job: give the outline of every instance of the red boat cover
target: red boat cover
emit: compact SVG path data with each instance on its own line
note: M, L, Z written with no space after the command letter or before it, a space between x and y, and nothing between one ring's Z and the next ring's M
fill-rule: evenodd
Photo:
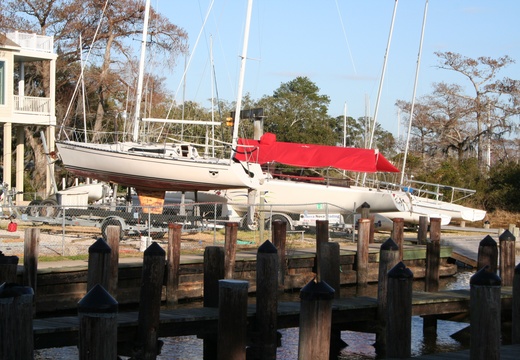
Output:
M308 144L281 142L276 141L276 135L271 133L265 133L260 140L242 139L238 139L238 146L236 156L237 160L256 162L260 164L265 164L273 162L294 166L312 168L321 168L332 167L343 170L361 172L399 172L400 170L393 165L381 154L377 150Z

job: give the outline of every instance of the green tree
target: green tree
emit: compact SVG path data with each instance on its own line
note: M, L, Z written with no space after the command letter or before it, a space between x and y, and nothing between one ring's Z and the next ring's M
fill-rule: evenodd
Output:
M272 96L266 96L259 100L258 105L264 108L264 112L266 116L264 127L265 131L274 133L280 141L322 144L327 145L336 145L337 140L337 136L334 132L335 120L328 115L328 107L330 100L328 96L319 94L319 88L311 81L306 77L299 77L286 83L282 83L280 87L274 91Z

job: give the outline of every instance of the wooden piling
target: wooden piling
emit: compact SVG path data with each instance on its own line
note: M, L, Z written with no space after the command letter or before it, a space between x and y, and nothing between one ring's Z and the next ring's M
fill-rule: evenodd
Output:
M279 270L278 285L280 292L283 292L285 288L285 275L287 271L286 248L286 232L287 224L285 221L275 220L272 225L272 235L273 245L276 247L279 259Z
M224 279L219 281L219 306L218 329L218 354L217 358L220 360L246 360L247 332L247 314L248 282L241 280Z
M234 274L234 269L235 265L237 242L237 237L238 223L233 222L229 222L225 224L225 279L232 279Z
M334 298L339 299L341 287L340 280L340 248L339 243L334 242L321 243L320 257L321 258L318 263L321 264L321 280L334 289ZM331 325L330 348L330 354L336 354L348 345L341 339L341 329Z
M398 246L399 250L399 260L403 262L403 258L404 236L404 219L402 218L393 218L393 223L392 238Z
M329 227L328 229L329 224L328 220L316 220L316 255L315 259L316 269L316 281L321 281L321 264L319 263L321 247L321 244L325 243L329 241Z
M209 246L205 248L204 255L204 281L203 301L204 307L218 307L219 297L219 280L224 279L225 271L224 261L225 259L225 253L223 248L218 246Z
M378 308L377 309L377 319L376 340L375 347L378 358L384 358L386 351L386 342L387 302L388 280L388 273L395 265L399 263L399 248L392 238L388 238L381 246L380 250L380 254L378 278L377 299Z
M487 267L487 271L495 273L497 272L498 256L498 247L496 241L488 234L484 239L480 241L478 250L477 265L477 270Z
M425 245L427 241L428 227L428 217L426 216L420 216L419 219L418 232L417 237L417 241L418 245Z
M440 255L441 226L441 218L430 218L430 240L427 244L426 261L425 284L425 292L437 292L439 288L439 277Z
M23 285L32 287L35 294L36 294L37 282L37 270L39 250L39 242L40 228L26 228L24 235L24 264L23 281Z
M370 225L370 220L368 219L360 218L358 221L358 236L357 247L356 260L357 280L357 284L358 288L365 288L368 284L368 252Z
M4 283L17 283L17 268L19 260L18 256L5 256L0 250L0 284Z
M321 244L320 253L320 258L318 262L321 266L321 280L325 282L334 289L335 293L335 298L340 298L340 248L339 243L335 242L327 242Z
M473 360L496 360L500 359L501 329L501 278L494 272L486 271L486 268L482 268L470 278L470 358Z
M257 253L256 276L256 331L259 333L255 340L254 351L254 358L263 360L272 359L276 359L277 345L277 326L278 292L279 258L276 247L270 241L265 241L258 249Z
M332 315L332 301L334 297L334 290L325 282L317 282L312 279L300 292L301 305L300 308L300 324L299 337L298 360L328 360L330 352L331 319Z
M512 308L512 341L511 339L512 344L520 344L520 262L514 269L513 291Z
M166 301L166 308L172 308L177 304L178 300L179 275L181 242L181 236L182 224L176 224L170 223L168 226L168 236L167 259Z
M206 307L218 308L219 304L219 281L224 279L225 269L225 252L223 247L215 246L209 246L205 248L204 255L204 264L203 297L203 306ZM203 357L205 360L216 359L217 351L217 333L213 334L206 334L203 339Z
M439 289L439 277L440 255L441 225L441 218L430 218L430 239L427 243L425 279L425 292L437 292ZM431 338L435 337L437 333L437 318L434 316L423 316L423 336Z
M34 292L32 288L28 286L22 286L12 283L8 284L2 283L0 287L0 359L34 359L33 314L33 302Z
M513 282L515 263L515 254L516 250L515 245L515 237L509 230L505 230L499 237L499 243L500 259L499 263L500 275L502 282L502 286L512 286Z
M117 348L117 323L118 303L100 284L96 284L78 303L79 333L78 340L79 360L118 359Z
M98 238L94 244L90 246L88 250L89 254L88 261L87 284L87 293L89 291L99 284L105 289L109 289L111 271L110 270L110 263L111 249L107 243L102 238Z
M158 353L159 347L158 341L159 323L162 287L164 278L165 264L165 251L154 241L144 252L138 319L138 324L136 344L136 350L133 357L140 359L155 359Z
M375 223L374 225L375 216L370 214L370 205L365 202L360 206L361 212L360 218L369 219L370 221L369 239L368 243L374 243Z
M406 268L403 262L400 262L388 272L387 311L386 352L386 356L390 358L407 358L411 357L411 331L412 309L412 290L413 274L410 269Z
M117 225L108 225L106 229L107 237L107 243L111 250L110 254L109 277L109 283L107 288L105 288L114 299L117 299L117 295L119 276L119 244L121 237L121 227Z

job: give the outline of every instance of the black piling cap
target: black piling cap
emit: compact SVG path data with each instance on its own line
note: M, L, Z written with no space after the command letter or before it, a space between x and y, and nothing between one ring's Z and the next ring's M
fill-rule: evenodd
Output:
M335 290L324 281L316 282L313 278L306 286L301 289L300 294L300 299L309 301L320 300L330 300L334 299Z
M118 303L100 284L96 284L78 303L78 312L83 313L116 313L118 310Z
M399 249L399 247L391 237L390 237L382 244L380 250L391 250L398 251Z
M98 238L94 244L89 247L89 254L94 253L109 253L111 252L111 248L103 238Z
M19 258L16 256L7 256L0 251L0 265L17 265L19 261Z
M4 284L0 284L0 298L7 298L18 297L24 295L34 295L34 291L33 291L32 287L26 286L22 286L16 283L2 283Z
M144 256L165 256L166 252L165 251L157 242L153 242L144 252Z
M507 240L511 241L515 241L516 238L515 237L509 230L505 230L499 237L499 240L502 241L507 241Z
M502 281L500 277L495 273L489 271L489 265L487 265L481 269L473 275L470 279L470 285L491 286L501 286Z
M489 235L487 235L484 239L480 241L479 246L497 246L497 242Z
M361 208L370 208L370 205L366 202L364 202L361 206Z
M399 279L397 278L405 279L412 278L413 280L413 274L411 270L405 266L405 264L401 261L392 268L388 273L388 277L390 278Z
M258 249L257 253L277 253L277 248L268 240L266 240Z

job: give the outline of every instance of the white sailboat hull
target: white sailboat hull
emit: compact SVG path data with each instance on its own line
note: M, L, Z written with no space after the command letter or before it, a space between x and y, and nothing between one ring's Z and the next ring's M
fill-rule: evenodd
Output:
M448 225L452 221L450 216L433 211L429 211L428 209L419 209L421 210L409 211L391 212L387 212L380 214L390 219L402 218L405 223L412 224L419 224L420 218L422 216L426 216L429 222L433 218L441 218L441 225L444 226Z
M464 206L458 204L441 201L430 199L423 198L416 196L412 196L412 208L422 208L431 210L450 217L453 220L462 221L460 220L474 222L483 220L486 214L486 210L477 209Z
M60 156L66 168L76 175L150 191L185 191L242 188L254 188L258 186L264 176L259 164L236 162L226 159L204 158L190 152L185 154L178 151L170 144L144 145L136 143L101 144L93 144L69 141L56 142Z
M298 182L274 179L269 179L258 187L254 204L258 204L262 201L265 208L272 207L273 212L280 211L291 213L337 213L348 214L353 212L365 202L370 205L370 212L400 211L406 208L407 197L394 192L362 187L351 187L331 186L302 182ZM237 213L243 216L248 210L248 191L244 189L231 189L222 194Z

